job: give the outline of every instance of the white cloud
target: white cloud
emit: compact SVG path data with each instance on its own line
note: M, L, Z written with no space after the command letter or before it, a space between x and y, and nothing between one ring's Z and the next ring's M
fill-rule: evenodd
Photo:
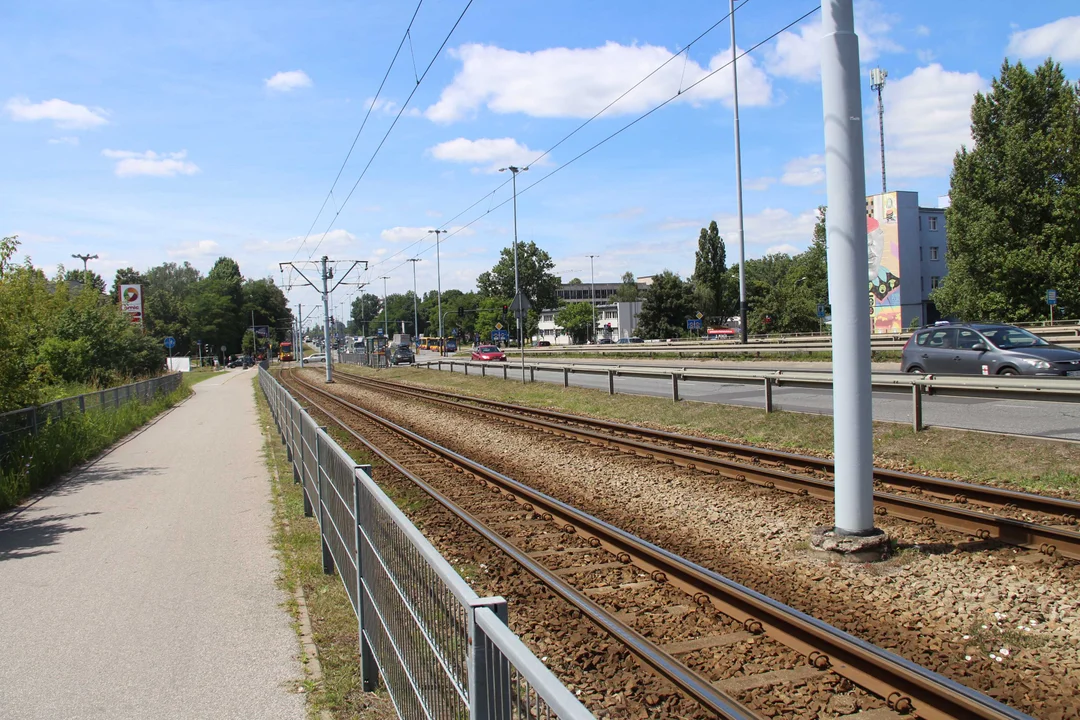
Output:
M50 144L61 144L75 146L79 145L79 138L74 136L62 136L64 137L50 138L47 142Z
M331 229L324 235L317 231L308 237L305 244L305 236L300 235L278 240L270 240L262 239L249 241L243 246L246 251L252 252L293 253L304 243L304 248L309 250L319 244L320 249L329 248L343 249L358 242L358 237L349 231L342 229Z
M289 92L301 88L310 87L314 84L309 76L302 70L287 71L279 72L264 81L265 87L269 90L279 92Z
M891 82L884 91L887 172L889 177L914 178L948 174L955 153L963 143L971 147L970 110L975 92L986 89L987 83L979 74L945 71L939 63L915 69L912 74ZM867 159L876 172L881 170L876 165L878 138L870 123L866 123ZM871 118L876 115L876 108L867 108L864 117Z
M92 108L58 99L53 99L34 104L25 97L15 97L8 100L5 107L10 117L16 121L25 121L52 120L57 128L74 129L91 128L106 124L108 112L100 107Z
M824 182L825 177L824 164L824 156L815 154L810 156L797 158L790 161L785 165L784 172L780 180L782 184L792 186L810 186Z
M167 254L171 257L194 258L210 256L218 253L220 245L215 241L211 240L201 240L199 241L190 241L184 242L177 246L166 250Z
M198 166L191 162L186 160L187 150L177 152L159 154L149 150L144 153L104 149L102 155L109 158L118 160L115 169L115 174L120 177L126 177L143 175L161 177L170 177L178 174L192 175L200 171Z
M1007 50L1007 54L1024 58L1030 58L1042 60L1051 55L1056 61L1073 61L1080 60L1080 15L1062 18L1035 28L1015 32L1011 35Z
M932 63L936 56L932 50L926 49L918 49L916 52L916 56L920 63L927 64Z
M509 165L525 165L540 155L539 151L533 150L511 138L506 138L483 138L475 140L459 138L441 143L431 148L429 152L437 159L445 161L464 163L483 167L491 173ZM547 157L538 164L547 164Z
M648 45L625 45L609 42L600 47L577 49L560 47L530 52L519 52L481 44L464 45L450 53L462 61L462 67L435 104L427 108L425 115L435 122L451 122L473 115L482 105L499 114L521 113L534 117L590 117L670 57L672 52L663 47ZM611 115L637 113L650 108L704 77L709 71L726 63L731 52L720 52L711 59L707 69L692 60L677 59L667 65L607 111ZM768 104L773 96L769 79L750 56L740 60L740 102L746 106ZM730 72L719 72L679 99L696 104L718 100L729 102L732 94Z
M765 255L779 254L796 255L801 251L793 245L785 243L783 244L768 247L765 251Z
M772 177L760 177L744 181L744 189L752 191L763 191L767 190L776 182L776 178Z
M663 231L678 230L688 228L700 228L709 224L698 219L690 219L668 218L657 226L658 230Z
M820 46L822 35L820 23L812 23L801 26L797 32L783 31L772 45L767 48L765 58L765 67L770 74L805 81L816 81L820 73ZM883 11L881 5L873 0L855 3L855 29L859 39L860 59L864 64L875 60L883 53L893 53L902 51L901 47L889 37L897 18Z
M429 231L435 229L430 227L407 227L399 226L383 230L379 235L383 241L391 243L412 242L421 240L428 236ZM444 242L448 235L453 235L457 237L475 235L474 231L470 228L463 228L458 226L445 229L447 234L442 235ZM429 237L434 238L433 234Z
M767 208L758 213L744 215L744 238L748 248L747 257L759 257L759 251L753 250L754 246L764 246L766 253L785 245L792 247L797 253L799 247L807 247L812 239L813 231L817 218L815 209L809 209L796 215L785 209ZM719 231L727 244L729 263L738 263L738 220L736 214L723 214L715 217Z
M915 29L916 34L921 37L928 37L931 33L930 28L924 25L918 25Z

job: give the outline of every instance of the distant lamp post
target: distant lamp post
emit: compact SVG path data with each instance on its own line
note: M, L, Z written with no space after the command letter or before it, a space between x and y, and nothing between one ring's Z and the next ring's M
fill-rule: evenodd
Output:
M413 341L419 351L419 334L418 323L417 300L416 277L416 263L422 260L421 258L415 257L407 260L413 264L414 293L414 334Z
M72 254L72 258L83 260L84 268L84 273L83 278L86 285L90 284L89 280L87 262L91 259L98 259L98 254Z
M596 255L588 255L590 262L591 294L592 318L592 327L591 334L594 340L596 339L597 323L596 319L595 290L595 282L593 264L593 259L600 256Z
M441 271L440 252L439 247L441 234L446 233L446 230L435 229L427 232L436 234L437 272L437 311L439 318L439 342L440 348L443 344L443 323L441 307ZM446 354L441 351L440 355Z
M513 166L508 166L498 171L503 172L509 170L512 174L513 200L513 212L514 232L513 247L515 280L514 297L515 311L517 319L519 346L521 354L522 382L525 383L525 349L523 339L523 322L522 317L525 313L521 303L518 264L518 242L517 219L516 190L516 177L519 172L527 171L529 167L520 168Z

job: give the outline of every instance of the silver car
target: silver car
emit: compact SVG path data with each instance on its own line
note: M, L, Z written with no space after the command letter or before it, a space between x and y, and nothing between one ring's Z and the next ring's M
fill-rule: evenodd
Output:
M1003 324L954 324L945 323L915 331L903 349L901 370L905 372L941 374L1026 375L1080 376L1080 352L1053 344L1022 328Z

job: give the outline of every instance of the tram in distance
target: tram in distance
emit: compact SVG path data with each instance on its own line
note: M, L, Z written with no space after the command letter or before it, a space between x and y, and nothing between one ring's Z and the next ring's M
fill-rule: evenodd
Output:
M441 339L434 336L420 336L418 348L427 350L436 351L441 351L445 345L445 352L456 352L458 349L458 344L456 338L450 337Z
M295 358L291 341L282 341L279 346L279 360L282 362L292 362Z

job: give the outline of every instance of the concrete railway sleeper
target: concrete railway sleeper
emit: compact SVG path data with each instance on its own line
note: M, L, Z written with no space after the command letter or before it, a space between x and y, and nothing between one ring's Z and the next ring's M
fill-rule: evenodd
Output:
M740 701L739 694L749 689L789 683L796 685L832 673L880 700L867 717L915 716L924 718L1024 718L1027 716L920 666L874 646L749 589L387 421L354 404L288 373L285 377L305 399L518 563L584 616L615 638L642 662L673 683L684 693L721 717L760 717ZM605 594L657 587L681 591L678 596L691 608L713 609L727 632L659 645L622 622L617 613L600 606ZM756 637L803 656L804 665L714 681L708 679L707 668L691 667L677 659L698 649L752 642ZM405 467L415 461L397 460L381 445L408 444L403 457L416 457L422 451L421 467L449 468L451 482L458 481L454 499ZM535 525L547 529L547 534L565 537L566 544L575 546L559 550L523 550L523 542L503 537L511 527L515 532L529 532ZM607 577L631 566L645 579L616 586L589 585L589 578ZM336 416L325 408L326 400L344 410L359 422L350 422ZM462 480L481 488L461 495ZM463 506L479 494L480 505L471 511ZM512 503L515 511L491 507L493 502ZM495 514L502 522L484 522L480 517ZM553 523L562 533L549 533ZM363 425L363 434L353 426Z
M762 486L832 502L831 461L823 459L656 430L427 389L421 390L401 384L341 375L339 380L438 404L589 443L602 445L660 462L669 463ZM915 522L934 525L985 540L1018 546L1052 556L1080 559L1080 533L1060 526L1075 525L1080 512L1079 502L909 473L876 469L875 513ZM1024 511L1047 516L1039 523L974 510L973 505L1015 513ZM806 475L788 471L800 468Z

